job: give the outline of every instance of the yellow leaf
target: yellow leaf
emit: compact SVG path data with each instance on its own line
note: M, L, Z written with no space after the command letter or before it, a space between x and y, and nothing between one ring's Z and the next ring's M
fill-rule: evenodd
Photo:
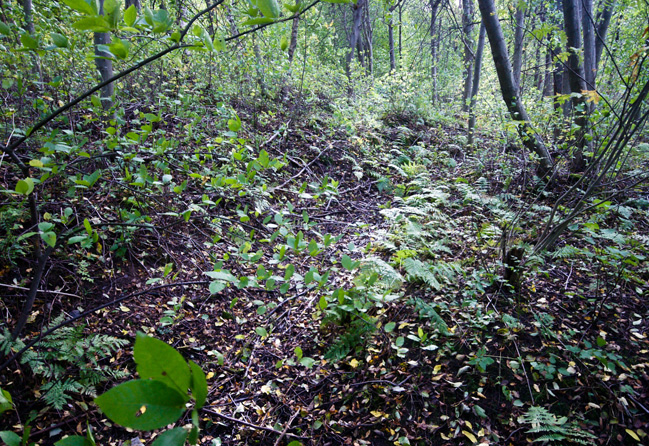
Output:
M211 379L214 375L214 372L209 372L206 376L206 380L207 380Z
M631 437L637 441L641 441L637 434L632 430L630 429L626 429L626 431Z
M379 418L383 417L383 413L379 411L371 411L370 413L375 417Z
M477 440L475 436L471 433L465 430L462 430L462 432L465 436L470 439L472 443L477 443Z
M436 374L441 370L442 366L441 364L437 364L439 365L435 365L434 368L433 373Z
M354 357L349 363L350 366L355 369L356 368L358 367L359 363Z

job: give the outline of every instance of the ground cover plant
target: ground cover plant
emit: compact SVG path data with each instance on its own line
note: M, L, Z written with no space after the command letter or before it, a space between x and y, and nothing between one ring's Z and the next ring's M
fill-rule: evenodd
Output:
M1 0L0 5L1 84L0 201L0 440L8 445L150 445L503 444L646 444L649 440L649 262L649 134L645 126L649 115L649 9L640 2L491 2L332 1L328 2L227 1L65 0L53 2Z

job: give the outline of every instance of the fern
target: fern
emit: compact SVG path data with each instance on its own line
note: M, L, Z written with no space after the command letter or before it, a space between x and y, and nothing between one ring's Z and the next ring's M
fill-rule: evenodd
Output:
M532 428L526 433L541 434L533 442L568 442L577 444L588 445L592 444L597 437L589 432L582 429L574 422L569 422L566 417L558 418L544 407L533 406L517 420L522 423L527 424L531 424Z
M442 334L446 336L451 336L454 334L449 330L448 326L444 320L439 314L437 310L441 305L432 304L425 301L419 298L415 298L412 302L414 302L415 309L418 311L421 318L430 319L433 323L434 327Z
M101 334L85 335L83 326L67 326L59 329L43 340L33 349L27 350L21 358L21 362L29 367L35 375L48 381L39 388L44 400L50 406L60 410L71 397L71 392L96 397L96 385L109 379L119 379L125 377L128 373L98 363L103 359L127 345L129 341ZM5 329L0 336L0 351L4 354L23 348L25 344L20 340L12 341L10 333ZM44 331L63 322L65 316L61 315L51 321Z
M462 270L460 265L456 262L438 262L433 264L429 262L425 262L412 258L408 258L403 261L403 266L407 273L408 279L412 281L420 281L437 291L441 290L444 284L451 284L457 282L457 276L462 275Z
M399 288L404 281L404 277L389 264L383 260L377 257L370 257L363 259L360 268L359 280L369 276L374 273L378 274L378 279L375 285L385 290L390 290Z
M352 350L357 351L362 351L364 348L366 337L376 330L376 326L372 323L360 318L353 321L349 324L346 332L339 337L327 351L324 356L325 359L335 361L339 361L345 358Z

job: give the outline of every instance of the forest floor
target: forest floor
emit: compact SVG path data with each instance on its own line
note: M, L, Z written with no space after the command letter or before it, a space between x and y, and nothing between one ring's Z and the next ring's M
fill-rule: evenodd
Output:
M474 445L521 445L551 434L558 444L649 444L649 277L643 255L648 249L649 222L640 197L628 197L592 211L565 234L554 253L532 259L516 292L501 281L502 240L529 248L555 199L568 185L559 183L538 198L522 155L516 149L483 136L478 149L462 146L465 130L454 123L424 122L408 116L390 116L374 124L359 124L353 132L332 127L326 110L300 116L239 108L243 129L230 141L204 121L204 133L182 141L172 155L131 147L148 167L161 160L171 169L172 185L158 184L139 197L132 189L98 189L81 199L69 198L77 211L95 225L124 218L119 209L150 215L149 227L109 226L104 236L104 253L67 247L54 257L45 277L47 287L70 295L40 294L25 338L31 339L58 314L73 315L130 294L151 290L84 317L84 333L110 335L131 341L139 331L166 341L202 367L208 377L209 399L201 414L200 445L284 445L296 440L305 445ZM46 445L92 426L98 445L118 445L137 437L147 445L156 434L129 432L110 423L91 402L92 398L75 394L60 410L44 409L32 423L31 440ZM24 426L30 411L43 409L42 378L16 363L0 374L0 385L11 393L18 411L3 414L3 428ZM30 263L21 260L3 269L2 282L28 286ZM164 115L155 132L170 139L187 128L188 120ZM129 346L100 361L135 376ZM2 289L10 327L20 310L22 290ZM102 168L107 186L119 180L106 159L86 169ZM239 162L235 153L246 154L261 166ZM88 144L99 148L102 136L97 131ZM187 179L182 195L170 191ZM503 233L503 221L517 221ZM99 393L115 384L101 383ZM186 222L178 215L190 209ZM203 273L217 271L212 280Z

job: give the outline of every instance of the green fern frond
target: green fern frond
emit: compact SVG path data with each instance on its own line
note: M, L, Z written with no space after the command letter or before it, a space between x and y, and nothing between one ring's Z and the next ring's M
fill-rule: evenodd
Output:
M521 423L533 425L526 433L543 434L534 439L534 442L547 442L566 441L572 443L587 445L592 444L592 440L598 438L591 433L582 429L575 422L568 422L566 417L558 418L544 407L532 406L529 410L518 419Z

